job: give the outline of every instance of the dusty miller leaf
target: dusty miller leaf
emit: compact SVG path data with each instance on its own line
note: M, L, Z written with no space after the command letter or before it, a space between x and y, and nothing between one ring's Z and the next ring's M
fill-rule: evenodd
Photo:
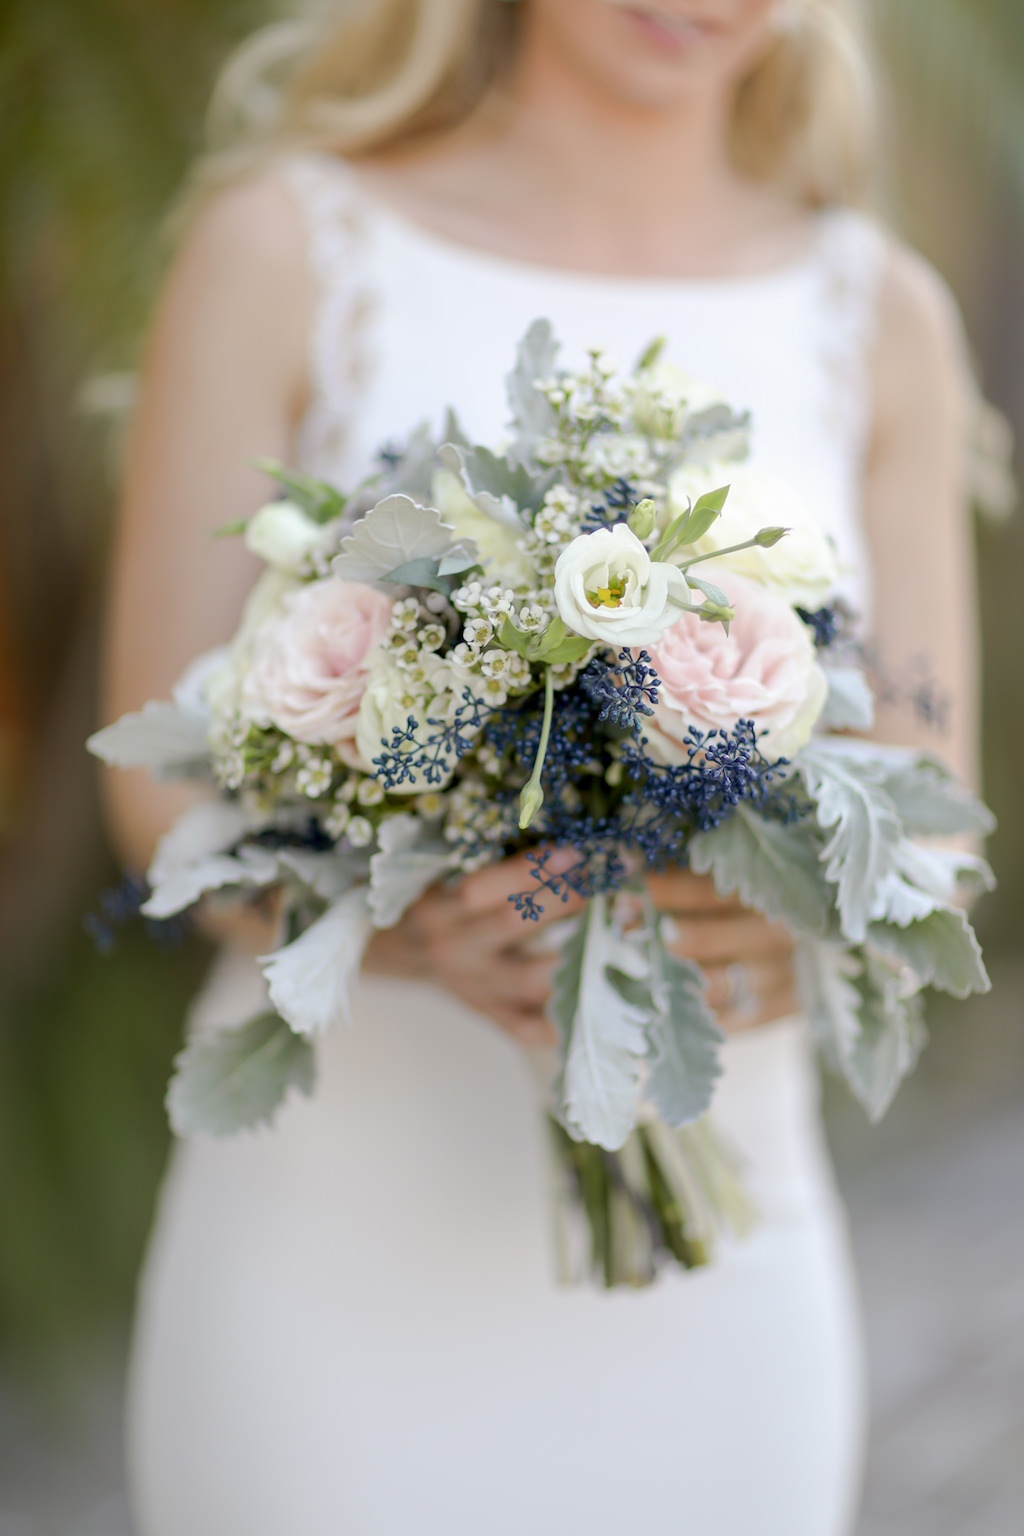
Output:
M341 552L331 564L335 574L346 580L371 583L387 577L398 568L411 562L438 557L453 552L456 545L454 530L444 522L436 509L420 505L404 495L392 495L381 501L354 526L352 533L343 540Z
M859 1027L857 1037L843 1062L843 1071L852 1089L873 1121L879 1120L889 1106L901 1081L914 1067L926 1037L922 1021L919 997L907 988L899 969L883 958L862 950L863 966L854 984L860 994Z
M643 1093L663 1121L675 1128L698 1119L707 1109L722 1069L718 1055L725 1038L706 1002L706 979L697 964L675 958L666 950L655 925L649 935L650 989L656 1012L650 1035L653 1055Z
M824 877L816 828L806 819L787 825L761 816L742 804L716 828L693 836L689 851L690 865L697 874L712 873L720 895L738 894L745 905L754 907L773 921L783 921L797 932L816 934L825 932L832 897Z
M144 767L167 774L185 771L197 764L205 764L209 757L208 733L209 719L204 713L184 709L175 703L150 700L140 712L126 714L116 722L90 736L86 744L89 752L108 764L122 768Z
M909 966L923 985L930 985L960 998L990 990L990 983L977 939L964 911L956 907L937 906L929 913L907 924L873 923L868 930L871 944L887 956Z
M350 1018L349 988L360 964L370 928L366 886L358 886L344 893L297 939L260 959L272 1004L292 1028L302 1034L320 1034L340 1019Z
M903 833L900 820L883 786L884 767L871 753L858 750L860 744L822 738L813 740L799 754L796 762L814 802L818 823L833 834L821 855L827 879L837 886L836 901L845 937L855 942L863 942L881 882L893 867L895 851Z
M453 865L452 847L438 834L427 834L422 821L415 816L397 815L383 822L378 833L379 850L370 859L370 887L368 901L375 926L382 928L394 926L410 906Z
M995 819L987 808L938 760L925 754L894 753L887 766L884 779L885 789L902 820L907 832L923 835L943 835L967 832L985 835L994 829Z
M589 901L577 934L569 941L557 973L551 1010L565 1047L565 1064L560 1085L559 1118L571 1136L614 1150L622 1146L634 1126L642 1064L648 1049L647 1027L651 1017L651 1001L626 1001L609 972L638 981L648 972L645 957L608 922L607 898L600 894Z
M558 348L550 321L539 319L533 322L517 347L516 365L506 379L507 391L515 439L508 455L509 462L514 465L522 465L532 472L536 469L533 457L535 447L542 438L553 434L557 424L555 413L547 398L537 385L555 374Z
M810 1022L817 1046L827 1065L836 1072L841 1072L860 1032L859 1012L860 995L854 984L860 970L860 962L845 944L806 939L798 943L795 952L795 967L801 1002Z
M196 1037L177 1057L166 1100L171 1126L180 1137L202 1133L222 1137L269 1122L292 1086L308 1097L315 1083L315 1061L311 1043L294 1034L278 1015L269 1011L239 1028Z
M835 729L870 730L874 720L874 695L864 675L859 669L850 667L825 667L824 672L828 685L826 701L818 723Z

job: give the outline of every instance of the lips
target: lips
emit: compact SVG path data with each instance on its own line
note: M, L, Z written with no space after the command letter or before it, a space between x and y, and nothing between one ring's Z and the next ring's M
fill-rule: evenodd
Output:
M606 0L611 4L638 22L644 29L678 45L686 45L706 39L719 29L714 24L704 18L681 15L673 9L656 5L638 5L627 0Z

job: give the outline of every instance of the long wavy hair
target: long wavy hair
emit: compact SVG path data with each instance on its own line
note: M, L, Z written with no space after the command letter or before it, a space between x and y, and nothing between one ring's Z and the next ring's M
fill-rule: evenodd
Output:
M353 157L447 131L472 113L508 72L516 48L519 6L499 0L342 0L315 20L280 23L259 31L230 59L215 89L210 112L211 153L197 167L198 187L209 189L284 151L317 150ZM872 61L861 0L788 0L773 43L737 87L731 126L731 150L737 167L755 178L783 183L808 206L863 203L873 185L876 111Z

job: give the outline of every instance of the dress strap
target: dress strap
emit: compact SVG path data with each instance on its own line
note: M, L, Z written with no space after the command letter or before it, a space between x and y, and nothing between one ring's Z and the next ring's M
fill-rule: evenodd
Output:
M870 361L877 328L878 291L885 258L886 237L879 223L856 210L843 208L826 211L820 247L821 299L820 337L823 360L829 387L826 394L827 429L837 434L856 465L865 454L872 416Z
M316 288L316 300L309 341L310 403L298 430L295 447L298 464L306 473L325 478L336 476L345 458L353 406L368 369L368 321L374 306L367 270L367 223L365 206L351 169L336 156L311 154L292 157L282 163L282 171L301 208L307 231L310 265Z

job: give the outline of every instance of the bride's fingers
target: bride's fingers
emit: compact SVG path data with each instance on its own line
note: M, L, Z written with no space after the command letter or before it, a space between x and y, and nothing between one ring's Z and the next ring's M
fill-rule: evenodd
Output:
M725 1009L717 1014L717 1021L727 1033L732 1034L771 1023L799 1012L800 1004L794 989L790 986L774 991L758 1000L756 1006L739 1009Z
M508 897L521 891L537 895L545 909L544 917L548 920L558 912L567 913L578 909L579 899L563 904L560 899L549 892L542 892L539 883L534 877L537 866L536 861L525 852L500 861L468 876L461 882L456 894L464 909L471 911L506 908L515 911ZM561 848L550 851L544 865L549 875L562 874L579 862L579 857L573 849Z
M788 957L770 960L738 962L734 965L718 964L705 967L708 1005L717 1012L728 1009L738 1001L737 994L743 994L748 1006L755 1004L760 1008L762 1001L792 989L793 973Z
M760 915L740 909L733 915L721 914L713 918L690 920L674 918L666 936L667 947L676 955L699 962L742 962L779 954L790 954L793 947L792 937L782 925L769 923Z
M698 875L687 869L674 869L665 872L649 874L646 878L648 890L655 905L659 910L670 913L717 912L738 909L742 905L736 895L724 897L718 895L712 878L707 875Z

